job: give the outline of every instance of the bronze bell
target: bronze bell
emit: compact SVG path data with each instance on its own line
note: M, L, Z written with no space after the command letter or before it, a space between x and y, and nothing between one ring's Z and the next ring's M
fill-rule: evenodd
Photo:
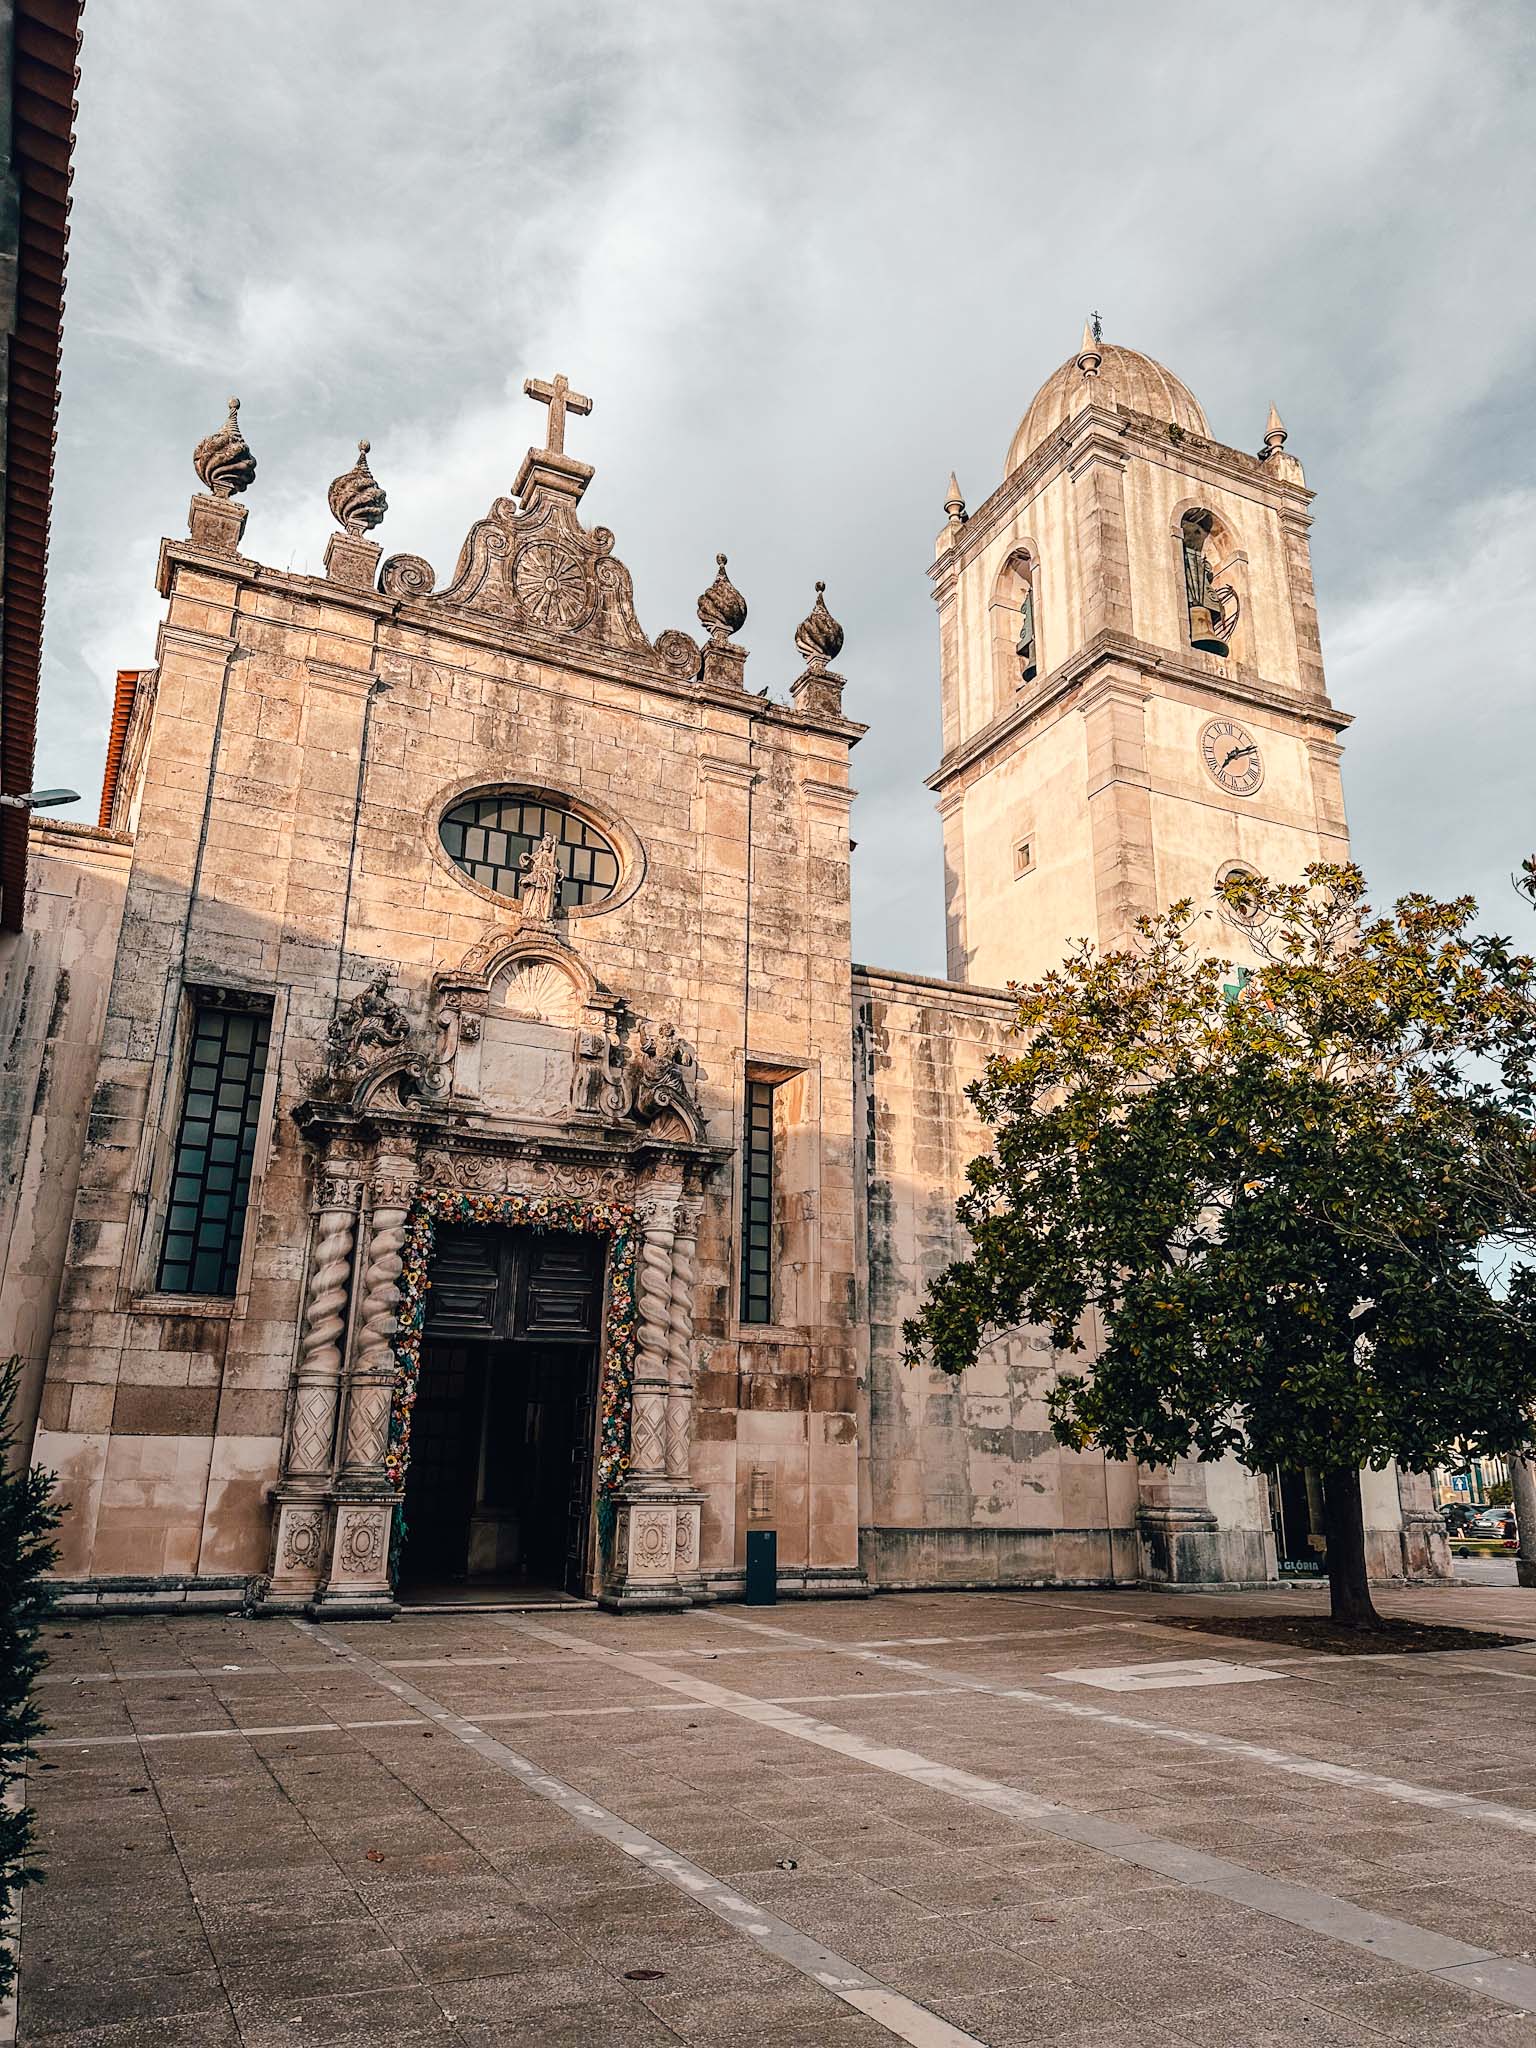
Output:
M1228 641L1221 635L1221 623L1209 607L1192 604L1189 608L1190 630L1190 643L1196 650L1208 652L1222 658L1228 657L1230 650Z

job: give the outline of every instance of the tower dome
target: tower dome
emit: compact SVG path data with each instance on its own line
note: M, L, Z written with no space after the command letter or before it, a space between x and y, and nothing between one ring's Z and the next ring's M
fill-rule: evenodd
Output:
M1161 364L1137 350L1095 339L1086 331L1082 347L1047 379L1035 395L1014 436L1008 454L1005 473L1011 474L1035 448L1090 402L1106 407L1123 406L1208 438L1211 433L1202 408L1184 383ZM1096 373L1087 368L1097 358Z

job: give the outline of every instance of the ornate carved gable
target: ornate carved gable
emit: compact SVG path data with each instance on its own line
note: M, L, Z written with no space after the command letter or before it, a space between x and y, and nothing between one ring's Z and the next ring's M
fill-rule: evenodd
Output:
M521 511L511 498L498 498L487 517L472 527L449 585L432 603L490 613L538 633L572 637L594 645L647 654L654 652L636 617L630 573L613 554L614 535L604 527L585 529L577 519L573 501L535 490L532 502Z

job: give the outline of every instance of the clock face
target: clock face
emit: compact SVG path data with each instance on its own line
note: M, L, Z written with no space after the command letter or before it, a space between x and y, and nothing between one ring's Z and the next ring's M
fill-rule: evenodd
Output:
M1259 788L1264 778L1264 765L1258 745L1252 733L1238 722L1219 717L1208 722L1201 733L1199 744L1201 756L1210 774L1220 787L1234 795L1250 796Z

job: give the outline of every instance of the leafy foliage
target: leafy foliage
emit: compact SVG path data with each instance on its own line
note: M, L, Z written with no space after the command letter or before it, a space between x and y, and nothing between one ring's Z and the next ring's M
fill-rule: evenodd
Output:
M50 1534L60 1517L52 1498L54 1477L39 1468L12 1470L8 1459L15 1443L15 1413L21 1362L14 1357L0 1367L0 1795L17 1782L43 1722L32 1696L33 1681L46 1659L38 1643L39 1627L49 1600L43 1577L56 1557ZM29 1808L0 1803L0 1918L6 1916L20 1887L39 1879L42 1873L28 1862L35 1820ZM9 1992L14 1978L14 1959L6 1945L0 1943L0 1999Z
M1048 1399L1057 1439L1154 1464L1232 1454L1253 1469L1304 1463L1347 1480L1358 1531L1357 1469L1396 1460L1405 1468L1532 1445L1536 1378L1536 1273L1520 1260L1491 1275L1485 1250L1509 1237L1536 1181L1529 1087L1536 1034L1536 962L1470 930L1475 904L1405 896L1388 916L1371 915L1358 868L1318 863L1295 885L1241 875L1223 885L1220 909L1261 964L1249 973L1197 949L1212 936L1187 901L1140 923L1135 947L1101 953L1085 943L1039 983L1016 990L1018 1048L994 1055L970 1096L995 1134L992 1153L973 1162L958 1209L973 1250L940 1275L905 1331L908 1358L963 1372L990 1335L1029 1322L1083 1363L1061 1374Z

